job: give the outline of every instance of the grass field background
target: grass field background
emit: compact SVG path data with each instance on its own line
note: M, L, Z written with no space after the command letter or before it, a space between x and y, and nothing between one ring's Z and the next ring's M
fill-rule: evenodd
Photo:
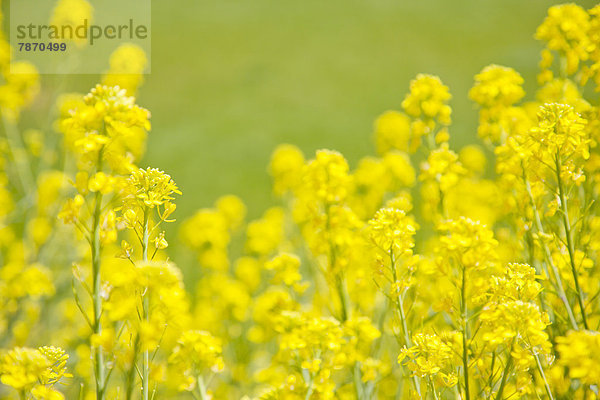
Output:
M533 36L552 2L539 0L424 0L416 1L382 0L314 0L292 1L270 0L153 1L152 51L152 71L140 93L139 103L151 110L153 125L147 155L141 164L159 167L172 175L183 191L177 214L180 221L199 207L208 206L221 194L230 193L242 196L249 207L250 216L258 216L272 201L269 178L266 169L270 154L277 144L284 142L296 144L309 155L320 147L341 150L353 166L359 157L373 153L372 122L382 111L399 108L410 81L418 72L437 74L451 88L453 110L452 143L457 147L475 139L477 114L467 96L475 74L491 62L514 67L525 77L527 89L534 86L540 47ZM82 92L93 81L86 77L72 83ZM593 1L579 3L591 8Z

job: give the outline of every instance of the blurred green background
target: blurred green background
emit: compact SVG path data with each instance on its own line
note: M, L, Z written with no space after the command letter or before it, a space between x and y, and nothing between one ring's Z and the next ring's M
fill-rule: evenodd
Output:
M340 150L353 166L362 155L375 153L372 138L372 121L385 110L399 108L410 81L418 72L437 74L451 88L453 113L452 142L456 148L476 140L477 113L467 96L475 74L491 62L514 67L524 76L529 93L534 88L541 45L532 36L553 2L538 0L427 0L411 1L389 0L307 0L299 1L265 0L172 0L153 1L152 42L152 71L140 93L139 103L152 111L153 126L147 154L141 165L158 167L170 173L183 190L177 215L180 221L198 208L208 206L221 194L232 193L245 198L251 216L258 216L273 201L267 169L270 154L277 144L284 142L296 144L309 155L320 147ZM82 77L72 82L79 91L86 91L96 78ZM590 1L579 3L588 8L595 3Z

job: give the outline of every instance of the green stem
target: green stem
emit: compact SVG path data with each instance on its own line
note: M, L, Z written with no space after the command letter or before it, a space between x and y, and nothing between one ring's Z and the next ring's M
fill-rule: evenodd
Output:
M142 383L142 388L143 400L149 400L150 394L149 386L150 358L150 351L146 348L143 354ZM143 233L142 247L143 253L143 262L148 262L149 232L149 212L147 208L144 210ZM149 320L149 293L147 287L143 297L143 317L146 322Z
M427 134L427 141L429 148L429 150L430 152L436 149L437 147L435 139L435 134L433 130Z
M207 390L205 383L202 377L203 376L198 376L197 379L197 384L199 392L200 398L202 400L206 400L208 399Z
M403 329L404 333L405 342L407 347L411 347L412 345L408 333L408 329L405 315L402 303L402 299L399 295L397 306ZM419 378L415 375L412 380L414 387L420 399L421 396L421 390Z
M100 231L100 222L102 206L102 194L99 190L95 195L95 203L93 217L91 250L92 254L93 291L93 305L94 313L93 334L100 335L102 331L101 319L102 309L101 284L101 254ZM102 346L98 346L95 351L95 368L96 390L96 400L104 400L105 396L105 381L106 373ZM99 173L102 169L102 151L98 153L97 170Z
M385 296L383 310L380 317L379 316L377 327L380 332L384 332L385 320L390 307L390 301L389 297ZM371 380L367 382L365 390L365 399L371 399L375 391L376 385L376 380ZM381 353L383 342L384 335L381 335L376 341L372 353L377 358Z
M513 359L512 356L512 345L510 350L509 348L509 353L508 357L503 373L501 381L500 386L496 395L496 400L502 400L502 397L503 393L508 377L512 363Z
M395 302L398 313L401 323L405 344L407 348L412 346L405 314L403 306L403 296L399 293ZM394 253L391 247L389 252L390 256L390 263L393 275L394 282L398 282L398 276L396 267ZM421 397L421 391L419 378L414 375L412 381L419 398Z
M445 195L438 182L439 200L439 202L440 216L445 219L447 219L448 218L445 205Z
M579 328L575 318L574 313L567 298L559 271L553 261L551 252L543 239L540 243L544 251L546 262L551 268L553 277L556 282L556 288L560 299L564 305L572 326L575 330L579 330ZM545 233L539 212L536 206L529 181L525 176L523 177L530 202L533 210L536 227L539 234L545 235ZM546 274L549 278L550 276L548 269L544 268Z
M439 400L439 398L433 382L431 378L432 377L428 377L428 383L431 389L434 399L435 400Z
M564 81L568 78L567 69L567 59L565 55L561 54L559 57L559 75L560 79ZM563 85L561 88L561 97L563 97L565 91L566 83L565 81Z
M7 140L7 144L15 162L17 176L25 197L29 197L31 200L35 193L35 182L31 168L32 164L25 149L22 138L15 125L10 119L6 117L5 113L2 113L2 120Z
M348 301L345 286L344 279L341 271L335 271L337 256L335 247L330 238L328 245L329 245L329 271L334 275L335 285L340 300L341 314L340 318L341 322L347 321L349 317L349 312ZM326 230L330 233L331 227L331 204L327 203L325 206L326 222Z
M343 275L341 271L335 271L335 283L340 301L341 312L340 319L342 323L346 322L349 318L349 304L348 296ZM357 400L362 400L364 391L360 378L360 370L358 367L358 363L355 363L353 373L355 392L356 390ZM329 241L329 253L330 271L334 271L336 262L336 254L334 245L330 239ZM326 218L326 225L328 232L331 229L330 204L326 204L325 208ZM307 400L312 394L312 379L306 396Z
M353 370L353 376L355 389L357 400L363 400L364 398L364 391L363 386L361 380L359 363L355 362Z
M311 398L314 388L312 374L310 380L306 395L305 396L305 400L309 400Z
M336 283L338 294L340 298L341 308L341 322L347 321L349 316L348 309L348 301L344 283L344 279L339 274L336 278Z
M135 379L135 372L137 360L137 356L139 351L140 339L138 334L135 341L134 349L131 367L127 373L126 382L126 400L131 400L133 395L133 391Z
M589 330L586 316L584 303L583 292L580 288L574 253L574 245L572 235L572 231L568 211L567 198L561 176L561 164L558 152L555 159L556 163L556 172L562 217L569 256L571 269L575 285L576 293L582 316L582 321L585 328Z
M493 385L494 369L496 357L496 351L494 350L492 354L492 359L490 369L490 376L489 376L487 385L490 389L490 398Z
M470 400L469 375L468 365L469 363L468 359L468 355L467 336L469 335L468 330L468 310L466 302L466 271L463 266L462 271L461 298L461 310L463 326L462 333L463 355L464 383L465 385L465 399Z
M540 361L539 356L538 354L534 354L534 356L538 370L544 382L544 387L548 396L549 400L554 400L551 390L548 383Z

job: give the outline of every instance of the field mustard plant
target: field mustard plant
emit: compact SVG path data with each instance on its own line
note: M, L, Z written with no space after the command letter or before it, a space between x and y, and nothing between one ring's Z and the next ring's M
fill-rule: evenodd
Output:
M385 111L373 121L374 150L352 164L338 151L321 149L309 155L290 143L277 146L267 162L275 202L254 215L237 195L224 195L176 223L176 202L182 194L173 177L153 166L140 167L150 129L150 112L137 104L147 60L143 51L131 43L118 47L107 61L105 73L88 94L55 93L50 117L60 140L53 140L46 128L21 120L40 92L45 93L44 81L30 63L11 61L8 40L0 34L0 110L3 128L0 142L0 397L8 399L145 399L171 398L268 400L477 399L597 399L600 382L600 216L596 201L600 193L600 110L595 93L600 90L600 5L588 10L576 4L552 5L535 34L543 47L536 91L526 93L525 79L513 68L491 63L475 75L470 93L454 94L436 75L418 74L398 97L397 109ZM453 146L452 96L469 96L478 112L478 143ZM68 22L90 17L94 8L85 0L60 0L51 18Z

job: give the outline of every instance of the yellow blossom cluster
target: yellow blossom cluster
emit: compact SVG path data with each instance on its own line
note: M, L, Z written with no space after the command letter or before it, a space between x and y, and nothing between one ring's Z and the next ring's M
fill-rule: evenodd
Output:
M471 136L482 140L457 149L451 139L451 91L438 76L419 74L398 99L399 110L387 110L374 120L374 151L351 163L340 152L324 149L309 154L288 143L274 149L268 168L273 182L274 203L254 215L236 195L225 195L176 223L176 201L182 193L172 176L157 168L140 166L150 125L150 114L136 99L147 57L135 45L122 45L111 56L105 76L87 95L69 94L58 96L54 128L62 134L58 143L47 135L45 126L30 127L18 118L38 92L38 76L28 65L10 61L10 46L0 36L0 106L3 128L0 141L0 399L152 399L163 398L295 400L456 399L597 399L600 380L600 270L600 212L596 204L600 191L600 106L593 94L600 84L600 6L587 10L576 4L552 6L535 35L543 44L539 89L526 94L524 78L513 68L494 64L481 68L468 94L479 110L479 127ZM92 12L86 0L60 0L53 19L74 21ZM11 76L15 68L31 73Z
M398 362L407 364L410 371L416 376L433 378L439 376L442 384L449 387L455 386L458 380L456 375L453 371L452 362L455 358L453 347L453 337L455 333L450 332L441 336L433 334L427 334L419 333L412 336L413 347L402 349L398 358Z
M517 111L512 106L519 101L525 96L525 92L522 87L524 81L520 74L511 68L497 65L491 65L484 68L480 73L475 76L475 84L469 93L469 97L481 107L479 121L478 133L481 138L490 140L495 143L499 142L505 139L507 135L514 117L510 116Z
M64 378L73 376L67 372L66 364L69 357L62 349L53 347L41 347L37 349L21 347L17 347L0 355L0 380L3 384L11 387L18 391L22 399L32 395L34 399L63 400L66 399L61 392L52 387Z
M559 360L560 365L568 368L568 373L571 378L579 380L583 385L597 385L600 380L600 360L595 356L600 345L600 334L596 331L570 331L566 336L557 338L557 351L560 357Z

